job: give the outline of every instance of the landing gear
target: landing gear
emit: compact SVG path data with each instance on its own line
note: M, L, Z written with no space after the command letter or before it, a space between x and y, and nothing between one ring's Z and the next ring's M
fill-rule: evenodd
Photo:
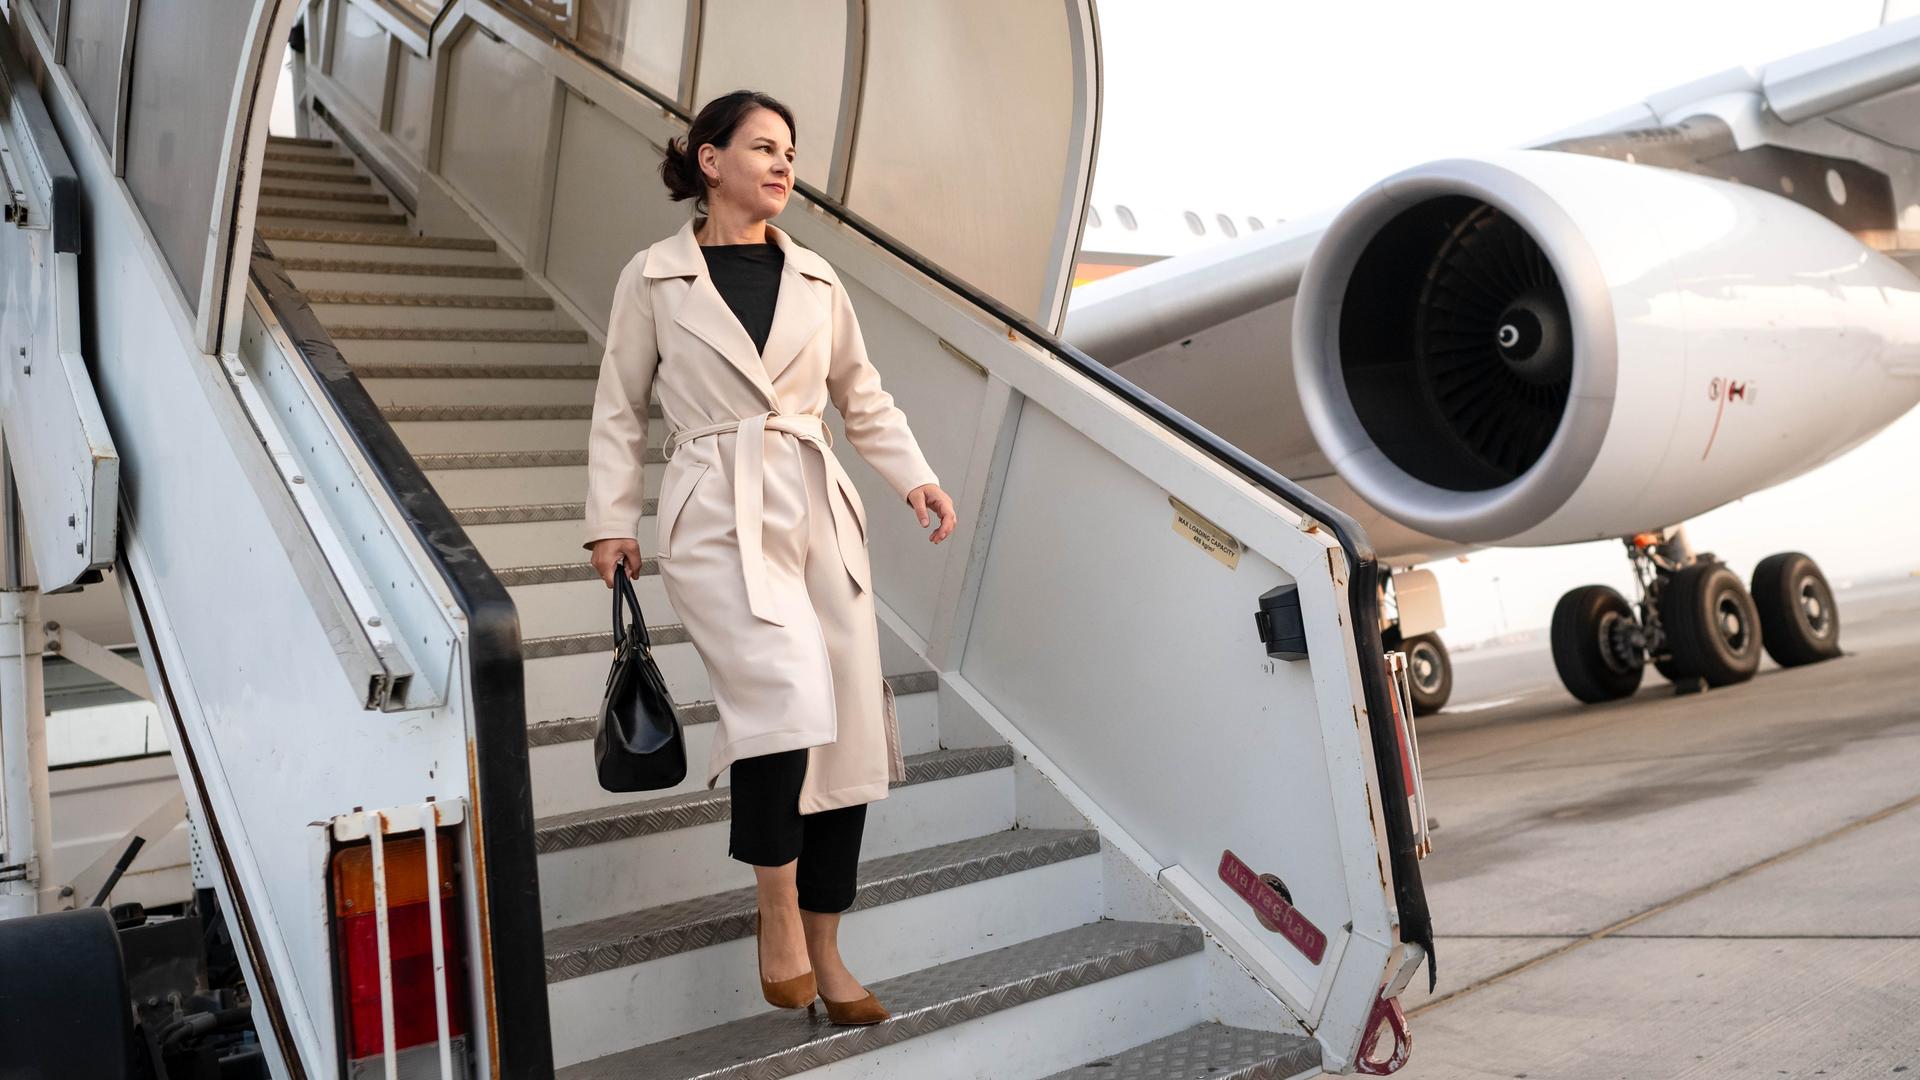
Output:
M1830 588L1814 561L1792 551L1768 557L1755 568L1752 593L1732 571L1710 554L1693 554L1681 528L1662 533L1641 534L1626 541L1642 594L1637 609L1611 588L1590 585L1566 594L1556 608L1551 632L1554 663L1564 685L1576 698L1590 703L1626 697L1640 686L1644 665L1650 663L1681 691L1738 684L1754 677L1763 647L1783 668L1839 656L1839 619Z
M1407 655L1409 679L1413 709L1416 717L1438 712L1449 700L1452 689L1452 673L1449 653L1438 635L1430 633L1406 639L1401 647Z
M1551 624L1550 637L1555 666L1565 687L1580 701L1595 703L1627 697L1639 688L1644 672L1644 637L1631 605L1616 590L1605 586L1587 586L1570 591L1557 604Z
M1795 551L1768 556L1756 566L1752 581L1752 598L1757 609L1765 649L1781 667L1792 667L1840 656L1838 611L1829 585L1813 559Z

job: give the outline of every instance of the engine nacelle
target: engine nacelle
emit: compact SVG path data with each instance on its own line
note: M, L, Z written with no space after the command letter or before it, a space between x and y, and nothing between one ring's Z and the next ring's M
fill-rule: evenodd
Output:
M1294 311L1295 372L1306 416L1331 463L1362 498L1392 518L1429 535L1466 543L1548 544L1617 536L1670 525L1809 470L1868 438L1920 401L1920 280L1810 209L1754 188L1659 168L1546 150L1422 164L1375 185L1338 215L1309 263Z

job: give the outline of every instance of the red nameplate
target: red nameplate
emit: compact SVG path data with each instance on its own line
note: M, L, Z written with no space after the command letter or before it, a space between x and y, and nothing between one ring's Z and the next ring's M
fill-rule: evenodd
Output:
M1261 925L1282 935L1315 965L1321 964L1327 944L1327 936L1281 896L1278 892L1229 850L1224 850L1218 871L1221 880L1252 906Z

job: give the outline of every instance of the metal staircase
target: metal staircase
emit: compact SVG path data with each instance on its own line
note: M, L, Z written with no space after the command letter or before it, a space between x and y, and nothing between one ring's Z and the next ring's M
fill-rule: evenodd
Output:
M510 595L519 612L554 1064L562 1077L988 1076L1003 1077L1286 1077L1321 1067L1321 1047L1311 1037L1219 1024L1223 1011L1282 1025L1283 1010L1128 862L1103 849L1100 833L1013 750L983 725L943 722L938 677L905 648L884 649L909 775L869 813L858 897L841 934L849 965L895 1013L875 1028L840 1028L767 1008L755 991L751 871L725 856L728 793L689 782L644 800L602 792L594 781L589 739L611 649L605 592L580 546L586 439L600 349L488 239L413 234L407 211L343 150L323 140L272 139L262 179L259 234ZM716 717L704 668L674 615L649 557L638 583L661 666L682 707L691 761L704 761ZM651 425L647 490L658 490L664 423ZM1269 1008L1220 1008L1251 993ZM638 535L648 556L654 529L644 520Z

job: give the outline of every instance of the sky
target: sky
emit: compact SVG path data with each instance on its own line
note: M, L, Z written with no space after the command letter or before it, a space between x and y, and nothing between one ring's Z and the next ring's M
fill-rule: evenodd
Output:
M1422 160L1519 146L1665 89L1733 67L1757 67L1879 26L1883 0L1610 0L1606 3L1524 0L1387 0L1371 3L1099 0L1104 97L1094 189L1095 203L1124 201L1293 218L1338 206L1367 185ZM1745 579L1758 559L1779 550L1803 550L1820 562L1838 589L1853 581L1920 571L1920 510L1903 505L1920 492L1920 410L1829 466L1694 519L1687 530L1696 549L1714 551ZM1452 644L1546 625L1561 594L1584 583L1610 584L1632 597L1630 568L1617 541L1550 548L1489 550L1432 566L1441 580Z

